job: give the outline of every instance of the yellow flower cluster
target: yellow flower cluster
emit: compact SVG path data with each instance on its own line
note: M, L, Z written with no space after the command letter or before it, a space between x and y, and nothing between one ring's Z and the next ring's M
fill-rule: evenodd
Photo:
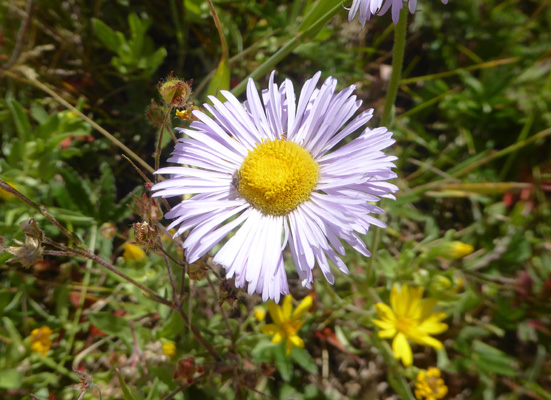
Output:
M38 353L42 354L42 357L46 355L50 349L52 345L52 341L50 337L53 332L48 326L43 326L43 327L35 329L31 332L30 338L31 346L31 350Z
M427 370L420 370L417 376L415 387L415 395L418 400L436 400L443 399L449 390L441 377L441 371L437 368L432 367Z
M447 324L440 322L448 316L440 312L432 312L437 303L437 299L422 299L423 293L423 288L410 288L405 284L400 291L396 285L392 289L390 296L391 307L383 303L379 303L375 305L380 320L372 320L381 329L377 335L382 338L393 338L392 348L396 358L401 360L406 367L412 365L413 357L411 348L408 340L418 344L430 346L439 349L443 348L443 344L430 335L440 334L448 329Z
M260 327L261 332L271 335L273 334L272 343L279 343L286 339L286 355L288 356L294 346L304 349L304 341L296 334L305 322L300 320L312 306L313 300L311 296L306 296L294 311L292 305L292 296L288 295L284 298L282 306L278 306L272 301L268 301L268 310L274 323L265 325Z

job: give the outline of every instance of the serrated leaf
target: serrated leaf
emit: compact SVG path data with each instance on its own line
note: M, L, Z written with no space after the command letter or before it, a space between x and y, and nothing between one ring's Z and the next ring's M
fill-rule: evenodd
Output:
M91 191L89 185L71 168L67 167L60 170L60 172L64 179L66 188L71 198L73 203L76 207L76 209L89 216L95 216L95 210L90 199L91 199Z

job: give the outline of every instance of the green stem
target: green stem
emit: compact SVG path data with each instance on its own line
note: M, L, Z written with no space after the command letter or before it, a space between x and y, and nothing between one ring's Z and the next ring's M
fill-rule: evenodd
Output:
M398 23L395 28L394 37L394 42L392 66L392 70L380 125L390 128L394 117L394 105L397 95L403 67L403 62L405 50L407 27L408 8L404 7L401 11L400 17ZM373 266L379 242L379 228L372 226L372 243L371 250L372 254L369 262L368 273L368 279L372 278Z
M397 95L403 67L407 29L408 8L404 7L401 11L400 17L398 23L395 28L392 66L392 70L387 94L385 100L383 113L380 125L390 127L391 123L392 125L394 105Z

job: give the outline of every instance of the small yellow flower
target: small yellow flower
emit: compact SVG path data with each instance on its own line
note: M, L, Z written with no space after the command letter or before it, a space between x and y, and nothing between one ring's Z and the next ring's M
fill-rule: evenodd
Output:
M408 339L418 344L430 346L440 350L444 344L430 336L441 333L448 329L447 324L440 322L448 316L440 312L433 313L433 310L437 302L436 298L422 300L423 288L410 288L405 284L399 293L398 287L394 284L390 296L391 307L383 303L375 304L376 310L381 320L373 320L374 324L381 328L378 334L379 338L393 338L392 348L396 358L402 361L405 366L411 365L413 360L412 351Z
M441 371L437 368L432 367L427 370L420 370L417 376L415 387L415 395L418 400L436 400L443 399L449 390L441 377Z
M312 306L313 300L311 296L306 296L294 311L292 309L292 296L288 295L284 298L282 306L278 306L271 299L268 303L268 309L273 322L272 324L268 324L260 327L261 331L266 334L273 335L272 343L279 343L286 339L286 355L288 356L294 346L304 349L304 341L296 334L305 322L300 320L310 308Z
M176 347L174 342L170 341L167 341L162 344L162 350L164 354L170 358L172 358L176 353Z
M472 245L468 244L458 241L454 241L450 243L449 242L450 248L450 250L447 256L445 256L446 258L453 259L458 259L466 256L470 254L474 251L474 247Z
M253 314L255 318L258 322L260 322L264 321L266 314L266 310L264 307L260 306L256 306L253 310Z
M123 258L127 261L132 260L138 261L142 259L146 256L145 252L138 246L133 244L127 243L126 242L123 246L124 250L123 254Z
M44 357L48 352L52 346L52 342L50 336L54 332L47 326L43 326L43 327L35 329L31 332L30 338L31 346L31 350L38 353L42 354Z

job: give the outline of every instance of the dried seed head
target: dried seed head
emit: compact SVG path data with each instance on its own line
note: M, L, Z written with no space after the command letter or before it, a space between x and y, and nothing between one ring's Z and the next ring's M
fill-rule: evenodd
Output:
M157 226L152 225L147 222L142 222L133 224L135 230L134 235L137 244L148 249L157 249L160 238Z
M203 261L202 260L198 260L198 261L188 265L188 274L190 279L193 280L198 280L203 279L207 276L208 270L207 264Z
M21 230L25 233L25 244L17 240L14 240L16 244L20 245L20 247L16 246L12 246L5 248L0 245L0 252L6 251L16 256L8 261L10 263L20 263L23 267L27 268L39 261L43 261L44 248L41 246L44 235L39 226L38 222L34 218L20 223Z

